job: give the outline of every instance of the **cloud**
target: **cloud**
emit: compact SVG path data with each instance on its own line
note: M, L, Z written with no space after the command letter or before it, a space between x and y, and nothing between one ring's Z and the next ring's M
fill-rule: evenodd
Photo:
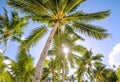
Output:
M110 52L109 57L109 61L108 61L110 66L113 67L113 65L117 66L120 65L120 43L119 43L114 46L112 51Z

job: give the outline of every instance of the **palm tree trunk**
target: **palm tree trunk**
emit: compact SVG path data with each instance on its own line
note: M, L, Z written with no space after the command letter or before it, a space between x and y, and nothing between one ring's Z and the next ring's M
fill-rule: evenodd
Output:
M65 59L64 57L63 62L62 73L62 82L66 81L65 80Z
M41 54L37 64L35 70L34 76L32 82L40 82L41 77L43 69L43 65L47 54L52 40L55 33L58 27L59 23L59 21L56 23L55 24L52 30L53 31L51 31L46 43L44 48Z
M62 72L62 82L64 82L65 78L64 77L65 72L64 71L64 67L63 65Z

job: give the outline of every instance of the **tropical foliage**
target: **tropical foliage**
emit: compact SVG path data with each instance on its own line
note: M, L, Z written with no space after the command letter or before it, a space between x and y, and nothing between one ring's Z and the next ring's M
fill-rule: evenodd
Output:
M17 61L15 61L11 59L6 56L4 56L0 54L0 82L32 82L33 72L34 74L34 70L33 57L32 59L31 55L27 55L27 54L23 52L23 53L17 55Z
M10 63L5 61L9 61L9 58L5 56L2 56L2 54L0 54L0 82L12 82L12 76L10 72L9 73L9 69L10 65L7 63Z
M120 80L120 67L118 67L116 73L118 80L117 82L119 82Z
M15 11L11 11L11 15L9 18L9 14L5 8L3 7L4 13L5 11L4 15L0 15L0 46L3 42L5 45L5 47L3 51L4 52L0 51L0 82L55 82L66 82L64 81L73 82L119 82L120 78L120 69L118 68L116 72L112 69L108 68L102 62L102 58L105 57L101 54L94 54L94 52L92 52L92 49L88 50L82 45L78 44L78 42L83 41L84 41L84 38L80 36L83 34L96 39L99 40L109 37L107 30L99 26L92 25L91 22L104 19L109 16L110 12L109 10L91 13L87 13L80 10L77 8L86 0L7 0L7 4L14 8ZM40 58L35 69L34 65L34 60L30 53L32 47L36 46L36 45L39 41L49 30L49 28L52 28L42 53L41 52ZM15 40L19 42L20 42L20 44L16 59L16 60L11 59L11 58L4 55L6 51L8 46L9 40ZM23 40L21 39L23 34L24 34L23 28L27 26L28 24L28 20L29 18L40 23L40 26L32 30L32 31L28 37ZM17 11L19 10L25 13L24 17L19 17ZM70 75L70 71L74 68L74 72Z
M14 40L19 42L23 39L21 39L23 32L24 27L29 23L25 20L29 19L26 17L19 18L21 17L19 17L17 12L13 11L11 12L11 16L10 18L7 11L3 6L4 12L4 16L0 15L0 46L2 42L5 43L5 47L3 51L3 55L7 49L9 41L10 40L14 41Z
M34 74L34 70L33 57L32 59L31 55L24 53L26 52L22 52L18 54L17 57L17 61L11 61L11 69L10 69L12 73L13 79L14 82L32 82L33 72Z
M49 36L45 46L42 53L41 54L40 58L37 64L35 72L35 77L33 78L34 82L39 82L40 77L41 78L43 66L44 62L50 46L50 44L54 35L57 30L57 29L61 29L62 27L66 28L67 27L71 28L75 31L73 32L77 31L90 37L96 38L96 39L100 40L105 38L109 36L106 29L104 29L98 26L96 26L89 24L89 22L97 20L100 20L105 18L109 15L109 11L104 11L92 13L86 13L82 11L76 11L76 10L82 2L86 1L84 0L9 0L8 3L11 6L24 12L28 15L34 20L43 23L47 24L47 26L52 26L53 28ZM39 36L43 35L44 30L43 32L38 31L39 32L35 35L33 35L32 40L28 38L28 39L29 40L25 41L24 46L28 46L27 47L24 48L26 49L28 49L32 46L38 42L39 38ZM27 45L31 45L29 46Z

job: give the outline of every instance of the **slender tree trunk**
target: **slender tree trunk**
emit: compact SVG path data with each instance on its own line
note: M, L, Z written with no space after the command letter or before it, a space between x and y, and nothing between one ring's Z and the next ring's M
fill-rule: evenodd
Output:
M62 82L64 82L65 79L64 74L65 74L64 65L63 65L63 68L62 68ZM63 63L64 64L64 63Z
M62 82L64 82L65 81L65 56L63 60L63 67L62 67ZM64 55L63 55L64 56Z
M56 23L55 24L52 30L53 31L51 31L46 43L44 48L41 54L37 64L35 70L34 76L32 82L40 82L41 77L43 69L43 65L47 54L52 40L55 33L58 27L59 23L59 21Z

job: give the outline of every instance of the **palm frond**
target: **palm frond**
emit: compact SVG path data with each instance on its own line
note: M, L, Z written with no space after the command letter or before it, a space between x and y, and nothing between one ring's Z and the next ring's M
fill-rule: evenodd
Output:
M15 25L11 28L10 28L12 32L17 32L18 35L20 33L18 32L22 33L19 31L23 31L21 30L28 25L28 21L27 23L28 18L24 17L22 18L18 21L16 22L18 23L14 24ZM12 23L11 24L12 26Z
M14 36L10 39L13 41L21 42L22 40L20 37Z
M80 40L84 41L84 38L83 38L75 32L71 26L70 25L66 25L65 28L65 32L69 34L72 34L73 36L73 42L79 39Z
M32 35L28 35L30 36L25 40L22 42L22 49L26 49L26 50L33 46L37 45L36 44L47 31L47 28L44 26L37 28L32 31L32 33L29 33Z
M53 22L54 22L54 19L50 16L49 15L37 16L39 17L30 15L30 18L34 21L36 21L42 23L48 23L49 25L50 21ZM52 25L53 25L53 24L52 23Z
M45 6L46 4L46 8L52 13L50 14L54 16L58 14L58 9L59 3L58 5L59 0L46 0L44 3Z
M64 10L65 14L71 13L72 12L76 10L81 3L85 1L86 0L68 0L66 8Z
M98 54L92 57L93 60L98 60L102 61L102 58L105 57L101 54Z
M50 11L48 11L46 7L43 3L42 1L34 0L10 0L7 2L9 6L10 5L13 7L18 9L18 8L24 12L25 11L27 13L37 15L44 14L49 12L50 13Z
M107 30L102 28L102 27L90 25L91 24L79 23L77 22L73 24L75 29L77 30L75 31L78 31L84 34L90 36L88 37L92 37L99 40L109 37L109 33L108 35Z
M74 45L73 51L77 53L81 53L79 54L84 55L87 51L88 50L84 47L80 45L76 45L75 47Z
M9 21L8 14L7 10L3 7L4 13L5 11L4 16L5 16L4 19L4 23L6 24L4 24L6 27L9 26Z
M20 51L17 56L16 69L17 67L15 74L15 78L18 78L15 80L19 81L17 80L21 81L21 78L23 82L23 80L26 81L30 81L30 78L31 80L34 72L34 68L33 59L31 56L31 55L25 53L27 52L23 51Z
M76 21L81 21L79 22L83 21L81 22L87 22L99 20L104 19L110 15L110 11L108 10L104 11L103 11L92 13L84 13L83 11L79 11L71 14L67 17L66 18L66 19Z
M59 7L58 11L62 11L60 12L63 13L65 8L66 8L67 4L69 0L59 0L58 3L58 9ZM56 0L56 1L57 1L58 0Z
M75 67L74 63L75 64L74 54L70 53L69 55L68 53L68 61L70 62L71 68L74 68Z

